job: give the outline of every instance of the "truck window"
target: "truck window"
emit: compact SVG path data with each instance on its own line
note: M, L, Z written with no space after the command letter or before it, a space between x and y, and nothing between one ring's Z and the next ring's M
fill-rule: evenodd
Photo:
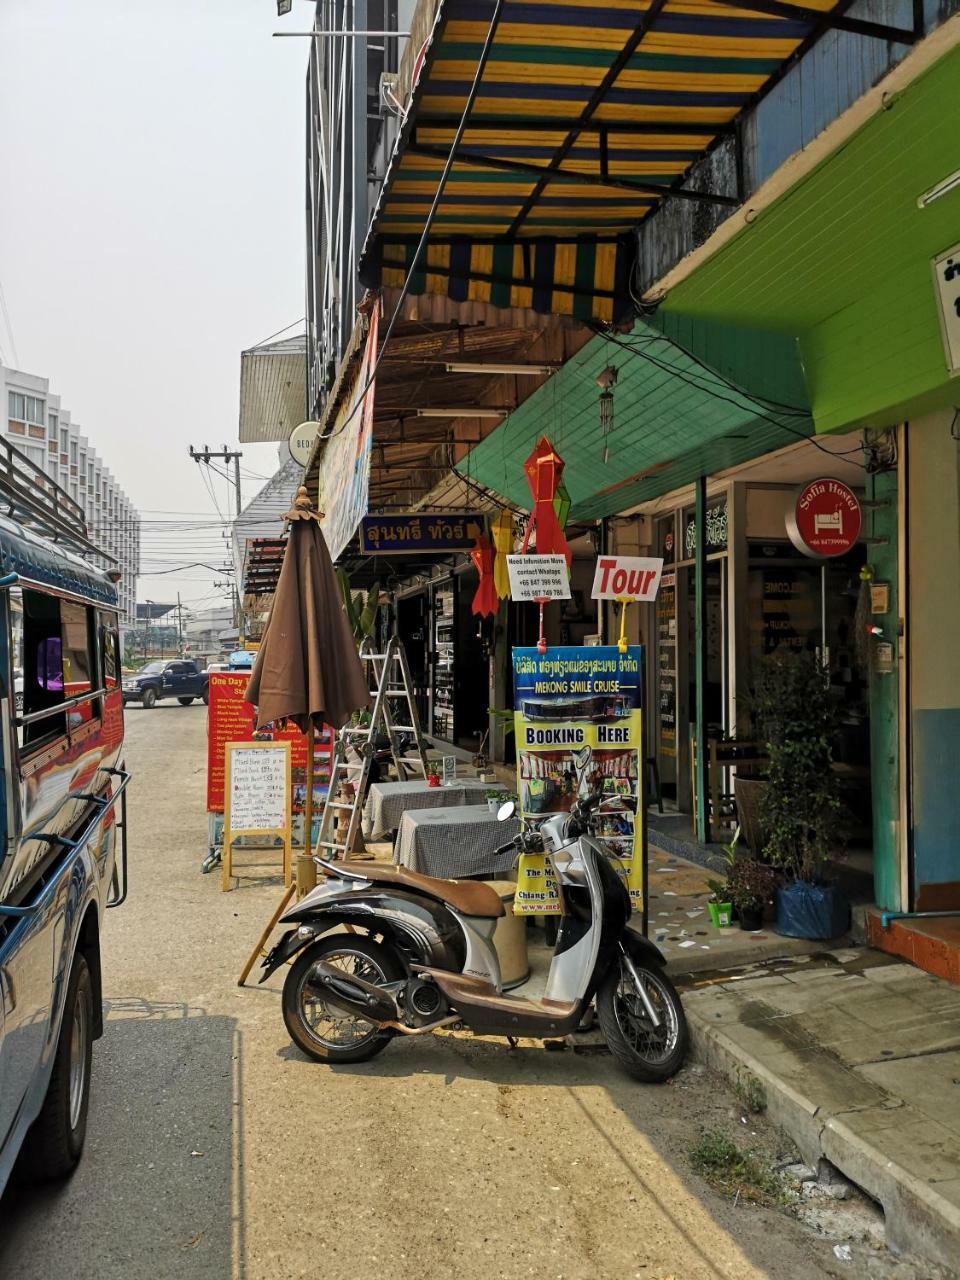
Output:
M101 685L108 692L119 687L121 679L121 666L119 650L119 639L116 629L116 620L107 612L99 611L100 633Z
M94 690L93 676L96 669L94 660L95 648L93 629L93 610L86 606L64 600L60 601L64 698L68 700L84 696ZM71 728L77 728L83 723L100 717L99 698L77 707L68 710L68 721Z
M18 745L27 752L63 734L100 715L99 698L72 708L57 709L65 702L84 695L101 685L92 683L96 669L95 614L94 609L38 591L15 588L11 591L12 643L12 666L22 671L22 714L25 718L43 712L39 719L18 727Z
M20 727L19 742L27 749L64 733L66 728L65 714L55 710L64 700L60 600L40 592L23 590L19 593L22 610L19 657L15 654L15 665L23 668L23 714L27 717L42 712L47 713L40 719Z

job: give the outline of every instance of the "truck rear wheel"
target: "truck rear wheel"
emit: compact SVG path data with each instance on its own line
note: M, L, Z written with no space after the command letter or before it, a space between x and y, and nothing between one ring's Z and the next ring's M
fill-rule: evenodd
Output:
M142 693L142 704L145 709L150 709L154 707L157 701L157 693L155 688L149 687Z
M180 705L185 706L191 705L195 699L192 695L188 697L178 697L177 701Z
M85 956L77 953L73 964L51 1078L41 1112L34 1124L27 1147L33 1172L38 1177L49 1180L64 1178L73 1172L82 1154L87 1126L94 1022L93 991L90 971Z

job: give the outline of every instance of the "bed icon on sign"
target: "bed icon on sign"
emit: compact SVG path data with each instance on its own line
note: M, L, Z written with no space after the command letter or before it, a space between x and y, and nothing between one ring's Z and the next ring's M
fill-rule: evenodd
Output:
M823 532L836 532L842 536L843 530L843 512L841 508L837 508L833 513L817 513L814 517L814 530L816 534Z

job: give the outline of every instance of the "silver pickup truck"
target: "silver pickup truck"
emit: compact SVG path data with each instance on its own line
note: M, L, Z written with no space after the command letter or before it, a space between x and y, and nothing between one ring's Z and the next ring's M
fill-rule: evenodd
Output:
M126 895L125 791L129 778L123 763L123 721L116 574L93 565L100 554L86 539L81 509L47 480L33 476L28 461L0 443L0 489L11 516L0 516L0 997L0 1195L21 1150L36 1175L65 1177L80 1159L86 1130L93 1041L103 1032L100 938L106 907L120 904Z

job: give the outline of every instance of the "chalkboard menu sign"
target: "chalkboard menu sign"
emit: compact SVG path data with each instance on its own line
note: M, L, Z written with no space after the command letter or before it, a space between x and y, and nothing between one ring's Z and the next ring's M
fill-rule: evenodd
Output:
M223 854L223 889L229 889L232 873L232 845L236 837L254 835L272 836L282 842L285 881L289 878L292 859L291 842L291 746L289 742L254 742L226 743Z

